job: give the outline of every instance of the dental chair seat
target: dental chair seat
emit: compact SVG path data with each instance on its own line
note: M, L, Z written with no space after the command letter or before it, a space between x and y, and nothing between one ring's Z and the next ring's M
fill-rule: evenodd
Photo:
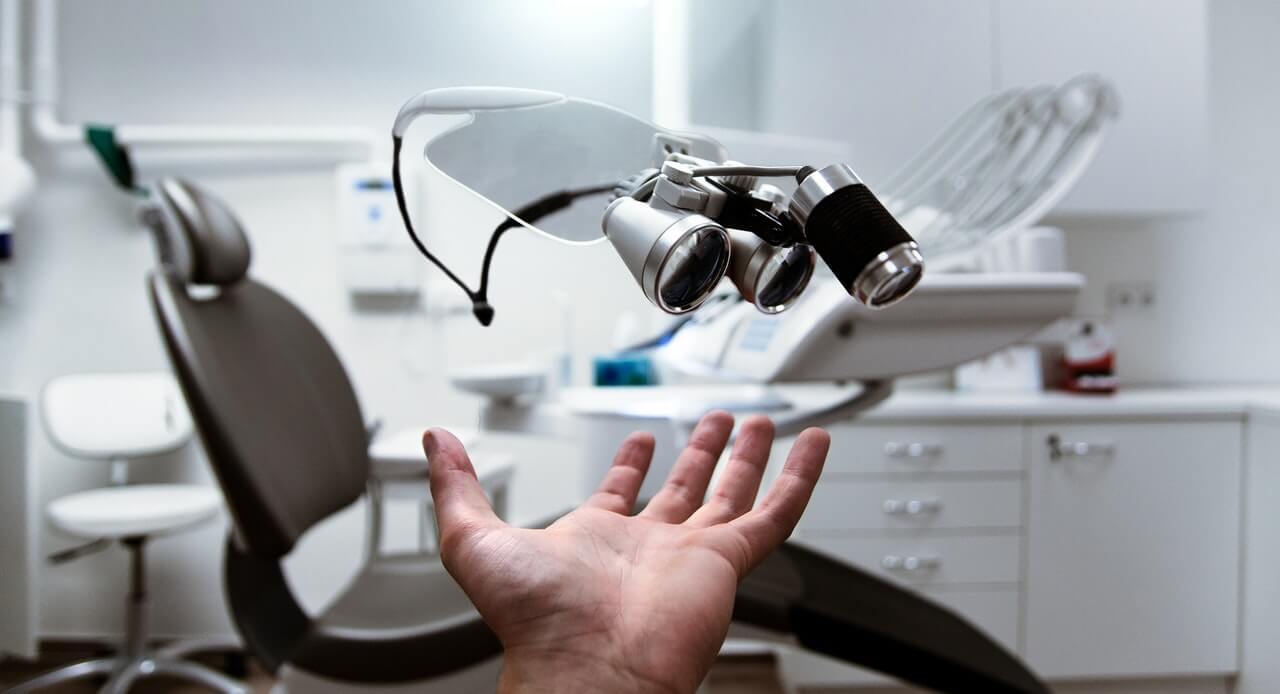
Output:
M47 508L48 519L58 530L74 536L90 539L118 539L169 534L215 519L221 507L221 496L215 488L197 485L164 484L160 485L136 485L102 488L73 494L56 499Z
M317 620L319 627L351 639L369 639L408 638L442 624L465 622L479 618L472 604L435 557L414 554L375 558L363 568L351 583Z

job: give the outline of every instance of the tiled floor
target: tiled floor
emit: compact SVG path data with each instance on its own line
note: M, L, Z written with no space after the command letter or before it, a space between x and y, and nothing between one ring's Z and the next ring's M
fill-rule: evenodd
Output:
M721 659L713 669L706 688L709 694L781 694L782 690L777 683L774 665L767 657ZM53 644L44 649L46 655L40 663L33 664L10 660L0 663L0 691L57 665L97 656L92 650L81 645L67 644ZM129 694L207 694L207 690L200 687L162 678L155 678L141 682ZM247 679L255 694L268 694L272 684L271 678L250 660ZM100 685L89 679L44 690L48 694L94 694ZM228 665L226 658L216 655L198 657L202 662L220 669Z

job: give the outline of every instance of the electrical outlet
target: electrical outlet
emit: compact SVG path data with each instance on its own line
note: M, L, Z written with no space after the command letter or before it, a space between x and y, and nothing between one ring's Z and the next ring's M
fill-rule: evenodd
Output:
M1157 302L1157 292L1154 282L1146 281L1133 281L1129 282L1117 282L1106 285L1106 302L1108 314L1125 314L1148 313L1154 309Z

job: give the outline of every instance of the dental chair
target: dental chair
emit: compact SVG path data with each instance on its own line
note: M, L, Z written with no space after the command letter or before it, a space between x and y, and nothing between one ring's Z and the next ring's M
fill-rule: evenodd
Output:
M364 420L344 368L324 337L297 307L269 288L247 277L251 251L239 222L223 203L189 183L168 178L155 185L143 219L156 235L162 263L149 279L149 290L164 341L212 467L223 490L234 524L224 559L226 594L235 623L248 649L295 691L356 691L366 687L445 692L494 691L501 646L438 561L427 557L373 559L323 614L308 615L291 592L280 563L310 528L359 499L371 474ZM740 585L734 612L736 626L759 638L781 640L940 691L1041 693L1048 690L1016 658L958 616L914 594L847 565L796 546L784 545Z
M249 278L250 248L237 220L223 204L190 184L166 179L154 188L155 205L144 212L144 220L156 230L164 265L150 277L150 294L169 354L213 470L223 490L235 526L224 554L225 590L233 620L250 652L271 672L279 674L288 691L357 691L363 686L436 680L441 692L493 691L501 647L437 559L420 555L372 558L329 608L317 616L305 612L290 589L281 565L307 530L361 498L371 477L368 435L354 391L339 360L320 331L289 300Z

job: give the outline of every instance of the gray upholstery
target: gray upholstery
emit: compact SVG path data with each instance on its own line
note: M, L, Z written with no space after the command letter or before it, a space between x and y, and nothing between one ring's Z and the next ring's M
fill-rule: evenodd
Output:
M251 279L223 287L215 299L191 299L181 278L171 271L160 271L151 278L152 299L164 325L178 328L164 331L174 366L214 471L228 501L240 542L254 555L276 557L285 555L308 528L361 497L368 477L367 435L356 397L339 360L317 328L285 298Z
M318 620L325 629L355 637L362 633L382 637L391 632L414 634L422 630L423 625L456 622L459 618L474 619L476 614L470 601L436 558L411 554L375 558L368 563Z

